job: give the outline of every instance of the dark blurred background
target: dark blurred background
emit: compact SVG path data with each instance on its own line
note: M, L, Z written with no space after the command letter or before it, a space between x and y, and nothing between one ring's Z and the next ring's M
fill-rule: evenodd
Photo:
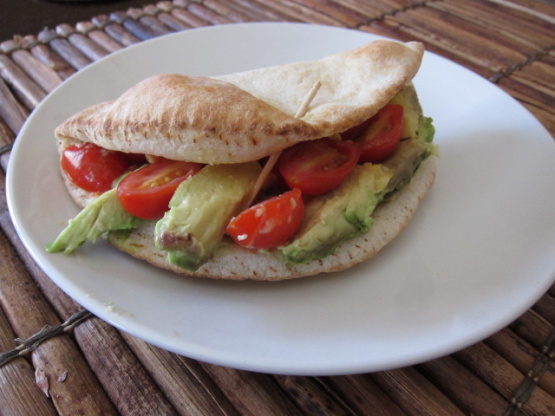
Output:
M96 15L105 14L115 11L124 11L131 7L140 7L150 4L154 4L159 0L83 0L71 1L31 0L0 0L0 41L11 39L13 35L37 35L44 27L53 28L58 24L63 23L75 24L80 21L88 21Z

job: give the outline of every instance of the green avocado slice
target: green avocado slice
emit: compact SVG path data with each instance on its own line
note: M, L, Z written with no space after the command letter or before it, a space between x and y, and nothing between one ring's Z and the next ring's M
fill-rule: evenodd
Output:
M282 248L282 252L290 263L303 263L324 257L332 253L339 244L350 238L368 230L372 223L372 213L381 200L392 175L391 171L380 165L365 164L356 167L349 177L337 188L323 198L316 198L306 205L306 222L293 242Z
M261 169L257 161L240 164L206 166L198 173L180 184L170 202L170 208L156 226L155 233L155 244L157 248L164 250L168 253L168 262L188 270L194 271L213 255L225 234L226 228L229 222L241 209L249 196Z
M80 212L77 216L70 220L67 226L58 236L54 241L46 245L46 250L50 253L55 253L59 252L70 253L87 241L94 242L106 232L114 230L128 230L136 227L141 224L142 220L128 213L120 203L115 189L111 189L96 198L84 208Z
M418 127L414 132L415 136L407 140L402 141L393 155L381 164L366 164L356 167L349 177L335 190L328 194L315 198L306 205L305 222L296 238L289 244L281 248L283 255L292 264L304 263L322 258L334 252L338 245L347 240L368 231L372 224L372 214L379 204L388 200L408 183L423 160L437 151L432 143L435 131L430 118L419 116Z

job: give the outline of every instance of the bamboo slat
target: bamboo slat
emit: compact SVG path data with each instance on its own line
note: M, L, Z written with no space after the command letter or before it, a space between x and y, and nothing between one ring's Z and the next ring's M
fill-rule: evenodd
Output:
M136 416L161 414L170 416L177 414L163 393L153 381L142 365L138 365L136 357L115 329L104 322L97 319L90 319L74 330L75 338L87 359L88 363L94 372L113 403L121 415Z
M538 351L518 336L508 328L505 328L490 337L484 343L493 349L500 355L504 357L523 374L533 379L535 383L550 394L551 396L555 397L555 365L540 355Z
M540 50L551 47L553 42L552 28L553 21L549 16L537 13L531 13L532 9L507 7L509 2L500 3L471 0L465 2L464 6L459 2L450 0L432 3L429 7L459 16L465 20L475 22L481 26L521 44L531 48Z
M541 315L545 317L548 322L553 326L555 326L555 298L548 294L543 297L535 304L533 308Z
M186 8L176 7L171 12L173 16L174 16L186 24L193 28L198 27L206 26L211 24L209 21L202 18L193 13Z
M10 128L1 120L0 121L0 148L9 148L13 142L14 140L14 134ZM4 159L7 159L7 152L2 155L0 155L0 159L4 155ZM2 165L2 167L7 167L7 163L6 165Z
M216 0L208 0L203 3L206 7L210 9L219 15L227 16L232 22L239 23L255 21L255 17L251 17L249 13L239 12L233 4Z
M303 4L305 2L297 2L290 0L281 0L283 1L264 4L270 9L286 16L289 21L301 21L309 23L313 23L324 24L332 26L342 26L340 21L339 21L334 17L329 16L317 9L312 8ZM260 0L255 1L261 2Z
M518 385L522 378L522 374L503 358L490 348L483 343L479 343L456 353L453 356L467 368L476 373L480 373L482 379L488 380L491 386L505 398L510 397L512 393L517 389Z
M522 68L510 68L507 72L506 76L500 80L499 85L506 90L524 102L539 109L544 109L555 116L555 107L552 105L555 101L555 75L552 69L555 62L555 56L547 55L542 56L538 56L536 60L528 63Z
M430 380L454 403L466 414L477 414L490 416L499 415L503 415L507 405L504 399L482 379L474 376L471 371L458 362L451 356L424 363L416 367Z
M22 359L20 359L0 368L0 408L4 411L10 411L9 416L26 416L34 414L45 416L55 416L59 414L49 400L38 387L35 382L34 370L30 364Z
M226 24L233 23L232 19L225 15L221 15L217 13L208 7L204 6L204 4L200 4L192 2L188 5L187 10L198 17L205 21L215 25L222 24Z
M238 22L247 21L257 22L264 21L277 21L281 20L277 16L271 17L264 13L260 12L260 9L249 7L241 4L240 2L232 1L224 2L211 0L208 5L213 9L221 13L232 14L234 21L236 18Z
M171 14L171 8L166 8L162 5L160 5L159 8L152 6L152 10L146 11L151 14L158 12L156 15L156 18L167 27L173 31L179 31L189 29L191 26L185 23ZM168 10L168 12L163 12L163 10Z
M46 95L45 91L43 90L32 80L8 57L4 55L0 55L0 74L7 82L18 97L26 107L31 109L35 108L38 104Z
M279 375L274 377L279 384L295 402L297 406L306 414L330 414L336 416L343 416L352 415L353 411L348 406L340 397L327 387L321 379L293 376L287 376Z
M468 368L483 379L488 381L490 385L506 399L513 400L513 396L518 392L524 375L516 369L502 357L483 343L480 343L459 352L453 355ZM540 387L535 387L534 392L526 401L527 412L532 415L547 415L555 413L555 398L546 393ZM529 387L526 386L527 393L531 393L533 386L531 383Z
M80 33L76 33L75 28L67 24L61 24L56 27L56 34L66 39L74 47L92 62L110 54L107 50Z
M383 24L389 26L402 34L405 39L414 38L419 39L436 48L443 53L447 52L459 62L488 78L499 71L515 62L525 61L527 53L533 53L531 49L522 48L509 38L488 30L477 22L464 19L459 16L428 7L421 7L391 16L383 20ZM459 40L464 39L464 44Z
M273 379L271 375L266 374L262 374L239 370L203 363L202 367L218 387L227 397L240 414L244 415L271 414L277 416L287 416L302 415L300 411Z
M429 414L433 415L438 414L444 414L452 416L462 416L465 414L451 402L442 392L420 373L411 367L406 368L379 372L369 375L388 395L392 397L407 414L411 416Z
M24 346L48 323L57 335L44 338L33 351L0 365L0 414L21 415L109 414L118 415L219 415L260 414L285 415L555 415L555 284L537 304L509 326L483 341L451 355L410 367L368 374L330 377L304 377L253 373L203 363L156 348L91 316L57 287L29 256L13 228L2 191L0 207L0 352L17 354L15 337L21 338ZM421 40L427 49L460 63L498 85L522 103L555 135L555 7L539 0L372 0L283 0L270 3L262 0L173 0L91 17L90 21L71 24L63 23L34 35L13 38L0 43L0 166L6 171L10 147L26 118L46 95L70 75L109 54L133 44L177 31L211 25L258 21L288 21L324 24L357 29L404 40Z
M406 414L398 404L380 388L378 384L368 377L348 376L341 376L339 377L327 378L325 382L329 389L335 392L341 397L341 401L347 404L347 408L351 410L354 414L371 416L404 415Z
M28 39L29 48L32 55L47 66L56 72L62 80L67 78L73 74L75 70L53 50L46 45L39 42L34 36Z
M299 2L293 1L289 7L294 10L296 6L303 16L310 16L309 19L315 18L321 22L327 20L326 24L334 25L338 25L346 27L355 27L361 24L367 17L350 8L344 6L333 1L323 0L310 0ZM292 7L294 2L295 6Z
M124 46L128 46L137 43L141 41L140 39L129 32L125 29L119 24L111 20L108 16L104 15L100 15L95 17L91 20L93 24L100 28L120 44Z
M139 22L146 27L150 28L153 33L153 37L160 36L174 32L162 22L153 16L149 15L146 10L133 8L128 10L126 14L134 21Z
M6 124L13 132L17 133L24 123L28 115L28 111L18 101L13 95L3 79L0 79L0 100L3 104L0 108L0 116Z
M129 335L122 334L128 344L144 365L146 369L161 387L180 415L196 415L231 416L239 414L228 399L198 362L187 358L178 356L152 346Z
M67 38L70 43L80 51L88 58L92 61L97 60L109 54L108 50L107 50L87 37L79 33L77 33L74 27L68 24L61 24L56 27L56 33L62 37Z
M84 68L91 63L91 60L81 51L75 46L70 43L67 39L59 37L55 30L47 29L39 33L38 37L41 42L49 45L52 49L55 52L72 67L77 70Z
M112 53L117 51L123 48L123 46L103 31L98 29L94 23L90 22L78 22L75 27L76 30L84 35L88 36L92 41L102 47L104 51L108 53Z
M550 335L552 336L554 329L553 325L550 325L546 318L531 309L514 321L509 327L516 333L540 351L547 346L550 339Z
M0 50L10 54L10 56L15 64L21 68L23 72L33 80L42 90L47 92L53 89L63 81L58 74L50 67L46 65L30 53L28 49L23 49L25 44L22 38L18 40L11 40L0 43Z
M118 23L121 27L130 33L133 37L138 39L142 41L161 35L155 28L151 28L141 23L140 21L132 19L131 17L124 12L115 12L110 14L109 18L113 21Z
M359 24L361 25L368 24L369 21L380 20L387 16L407 9L421 6L422 1L400 0L370 2L362 0L339 0L334 2L347 8L364 16L364 21Z
M56 411L48 399L35 383L35 371L27 359L23 358L19 358L0 367L0 409L11 409L14 416L24 416L33 414L38 410L40 415L51 416L57 415ZM11 343L7 341L16 339L7 318L0 308L0 351L6 351L10 350L16 346L15 342Z
M257 14L259 17L258 21L279 21L286 22L295 20L285 14L281 13L276 10L270 10L262 4L255 0L232 0L232 4L233 3L242 8L242 10L249 10L251 14Z

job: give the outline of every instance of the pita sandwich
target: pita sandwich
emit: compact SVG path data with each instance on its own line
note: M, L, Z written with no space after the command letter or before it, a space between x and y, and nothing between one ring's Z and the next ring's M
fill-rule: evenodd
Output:
M358 189L368 182L366 170L386 172L387 178L380 190L379 204L367 212L366 227L338 242L323 254L300 261L293 261L285 254L298 236L293 236L287 244L272 249L256 250L242 247L223 233L217 246L193 268L172 262L167 251L157 243L155 236L162 221L140 221L124 230L99 228L69 247L63 232L48 250L70 252L85 241L95 241L100 235L120 250L163 269L186 275L218 279L275 281L343 270L373 257L405 228L434 182L436 171L436 156L431 119L424 116L411 81L419 69L423 55L423 46L417 42L402 43L380 40L317 60L280 65L212 78L174 74L154 75L132 87L115 100L94 105L74 115L57 127L55 132L60 156L68 146L91 143L108 150L204 164L211 169L218 166L232 169L236 166L254 163L263 171L264 164L274 156L301 143L327 138L340 138L343 133L369 120L388 104L396 102L405 106L405 125L408 112L412 117L397 150L383 163L357 166L348 179ZM98 199L98 195L77 187L61 169L65 184L74 201L84 209ZM342 184L338 189L319 197L311 197L309 205L320 206L346 192ZM306 211L299 233L306 232L316 208ZM320 86L307 104L307 93L315 84ZM306 107L299 117L299 108L304 101Z

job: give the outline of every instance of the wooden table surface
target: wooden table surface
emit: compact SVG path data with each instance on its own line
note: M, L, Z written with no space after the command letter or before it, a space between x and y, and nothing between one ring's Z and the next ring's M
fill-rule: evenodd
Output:
M555 415L555 285L533 307L507 327L476 344L447 356L409 367L366 374L323 377L291 376L255 373L204 363L164 351L126 334L90 314L63 293L32 260L15 233L3 192L0 200L0 415L9 415L309 415ZM194 1L174 0L113 12L113 7L73 25L61 19L47 29L30 33L14 32L0 42L0 175L5 176L11 146L29 114L51 90L88 64L126 46L169 33L203 26L250 21L296 21L352 28L406 41L415 39L424 43L427 49L467 67L513 96L555 136L555 4L551 1L525 0L438 0L432 1L370 0L214 0ZM24 15L15 14L7 17L24 20Z

